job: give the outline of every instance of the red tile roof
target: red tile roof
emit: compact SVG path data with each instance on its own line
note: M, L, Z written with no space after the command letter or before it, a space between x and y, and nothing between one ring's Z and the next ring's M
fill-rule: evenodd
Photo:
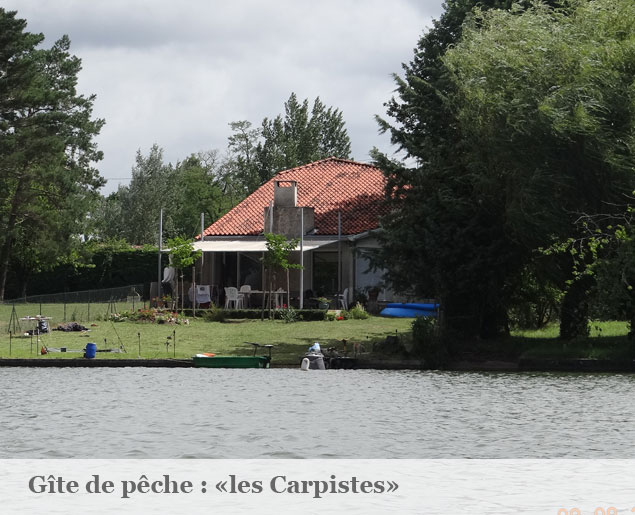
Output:
M382 203L384 194L385 178L381 170L371 165L332 157L288 170L280 172L245 199L204 231L205 236L219 236L258 235L264 231L264 208L270 204L274 194L274 181L296 181L298 190L297 198L298 206L315 208L315 232L320 235L336 235L338 231L338 209L342 214L342 235L358 234L379 227L379 217L386 212Z

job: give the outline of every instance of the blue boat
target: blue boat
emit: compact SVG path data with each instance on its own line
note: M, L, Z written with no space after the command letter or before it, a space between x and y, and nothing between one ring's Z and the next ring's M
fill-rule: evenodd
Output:
M381 316L402 318L429 317L438 317L439 303L389 303L380 313Z

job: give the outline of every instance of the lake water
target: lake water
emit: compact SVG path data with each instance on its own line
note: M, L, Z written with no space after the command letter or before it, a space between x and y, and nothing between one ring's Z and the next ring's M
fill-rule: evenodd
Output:
M635 458L635 404L633 400L635 376L615 374L584 375L537 373L532 374L396 371L301 371L297 369L244 370L176 369L51 369L5 368L0 371L0 458Z

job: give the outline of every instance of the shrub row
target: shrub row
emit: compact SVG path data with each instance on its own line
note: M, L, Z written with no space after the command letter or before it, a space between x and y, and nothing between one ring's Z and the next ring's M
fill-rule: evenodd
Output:
M203 312L203 318L208 321L223 321L227 319L260 319L262 315L261 309L244 309L238 310L232 309L213 308ZM304 309L300 310L294 310L299 320L304 321L321 321L325 319L326 311L317 309ZM283 319L286 310L272 310L275 319ZM268 312L266 309L264 313L265 318L268 318Z

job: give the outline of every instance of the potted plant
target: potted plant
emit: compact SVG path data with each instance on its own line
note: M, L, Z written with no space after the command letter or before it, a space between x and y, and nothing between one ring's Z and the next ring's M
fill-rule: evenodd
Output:
M319 297L315 300L317 300L319 309L328 309L329 307L329 301L327 298L323 297Z

